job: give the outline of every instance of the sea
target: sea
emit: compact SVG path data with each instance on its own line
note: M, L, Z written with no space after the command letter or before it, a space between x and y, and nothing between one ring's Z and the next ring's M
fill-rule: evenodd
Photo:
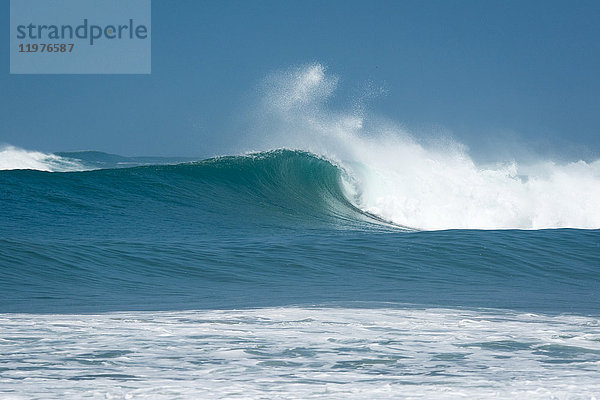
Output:
M75 398L108 399L380 399L463 398L600 399L600 298L599 163L581 163L546 167L546 173L526 177L508 168L480 169L444 168L427 182L419 174L378 169L358 160L348 162L301 150L282 149L197 160L122 157L98 152L45 154L6 146L0 153L0 299L0 399L52 399ZM544 192L562 184L564 191Z
M492 156L470 149L450 135L408 132L401 124L376 114L360 103L337 107L333 94L339 80L318 63L268 75L259 88L241 128L221 135L232 149L216 151L207 138L206 157L127 157L95 151L46 153L7 145L0 147L0 399L600 399L600 161L519 151L499 137Z

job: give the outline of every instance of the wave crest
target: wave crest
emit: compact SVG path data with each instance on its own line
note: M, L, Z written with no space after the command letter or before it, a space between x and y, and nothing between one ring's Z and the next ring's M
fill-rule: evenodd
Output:
M81 163L76 160L52 154L22 149L11 146L6 146L0 149L0 170L16 170L23 169L36 170L50 172L56 172L79 171L87 169Z

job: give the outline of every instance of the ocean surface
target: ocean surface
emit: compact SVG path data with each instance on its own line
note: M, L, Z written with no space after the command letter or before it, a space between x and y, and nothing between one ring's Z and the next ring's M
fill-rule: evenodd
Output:
M527 173L512 166L481 168L460 158L447 164L425 156L417 167L404 169L401 161L390 162L383 151L369 163L359 157L350 160L306 151L282 149L202 160L121 157L97 152L45 154L7 147L0 155L0 399L106 398L111 399L156 398L308 399L471 398L599 399L600 391L600 163L537 166Z

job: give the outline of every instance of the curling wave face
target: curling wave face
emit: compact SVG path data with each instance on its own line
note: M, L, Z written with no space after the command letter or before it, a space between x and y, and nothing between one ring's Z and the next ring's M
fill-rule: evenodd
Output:
M341 227L392 226L377 217L361 210L351 203L346 194L352 190L347 173L330 161L302 151L279 150L241 156L220 157L196 162L173 165L158 165L116 169L107 169L65 174L51 174L27 170L4 172L0 177L7 204L6 210L36 213L47 209L48 225L57 219L64 220L75 217L77 212L83 212L95 218L127 218L153 222L140 216L151 214L168 221L177 221L183 213L190 219L197 217L202 224L247 229L257 225L267 225L293 229L299 226L317 227L326 224ZM32 207L31 202L23 203L23 195L36 203L38 207ZM8 224L16 220L7 214Z

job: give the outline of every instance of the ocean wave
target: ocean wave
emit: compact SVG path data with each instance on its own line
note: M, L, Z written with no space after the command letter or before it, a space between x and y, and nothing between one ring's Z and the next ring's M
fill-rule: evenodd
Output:
M600 229L600 160L590 161L559 162L539 156L524 160L493 161L485 164L475 162L467 147L445 134L425 139L406 130L399 123L373 115L359 98L348 111L336 109L330 105L339 79L328 73L323 65L316 63L278 72L267 77L260 92L261 97L249 123L250 131L246 136L254 149L288 148L301 149L339 161L353 178L357 194L351 197L354 205L364 211L396 224L422 230L473 229L534 229L565 228Z
M532 229L563 228L600 229L600 209L596 200L600 197L600 161L588 163L582 161L563 165L547 162L524 168L515 164L480 167L461 153L437 153L416 144L403 146L378 143L363 143L361 155L350 161L341 161L334 158L298 150L283 149L236 156L225 156L189 163L132 167L125 163L109 165L129 168L90 171L83 175L45 176L46 183L54 192L64 191L63 198L85 207L98 207L98 198L106 198L106 203L127 201L131 185L137 187L134 197L147 196L148 201L174 202L171 207L182 204L218 211L222 216L231 215L259 223L260 218L280 224L331 222L341 225L363 224L420 230L469 229ZM9 154L22 156L20 166L45 171L84 171L91 163L76 158L77 152L67 158L12 148L4 151ZM24 174L8 175L3 178L17 186L27 183ZM31 192L31 196L40 197L39 193ZM80 190L82 184L89 192Z
M464 145L446 137L426 143L388 120L383 121L367 114L363 105L358 105L348 112L333 110L326 105L334 93L339 80L318 63L310 65L270 75L261 86L261 97L252 113L254 120L239 135L245 142L236 153L246 155L222 157L171 167L151 167L150 165L181 163L182 159L133 158L90 152L48 154L7 147L0 151L0 169L34 169L44 171L76 171L146 165L149 169L124 172L103 172L87 175L118 199L132 194L115 190L130 179L145 175L147 184L161 183L162 193L151 187L139 187L139 193L153 192L152 196L180 203L193 199L195 206L218 210L221 215L234 215L245 220L266 219L290 226L290 215L296 223L310 224L323 219L352 226L367 221L372 225L406 227L417 230L480 229L524 229L528 230L561 228L600 229L600 160L562 163L546 159L519 162L512 160L482 165L474 161ZM170 180L188 177L175 188ZM86 202L85 192L71 196ZM190 198L187 187L193 187L196 198ZM173 196L168 189L182 196Z
M78 171L88 169L77 160L54 154L22 149L10 145L0 148L0 170L14 170L25 169L52 172Z
M196 216L207 223L211 221L218 225L247 227L259 225L284 226L319 226L324 223L344 227L371 226L390 227L394 225L356 207L349 198L353 189L352 178L343 168L324 158L306 152L289 150L277 150L246 155L218 157L195 162L170 165L158 165L105 169L74 173L44 174L38 171L4 171L0 178L7 195L5 201L14 203L13 212L27 203L27 212L48 214L49 219L58 219L84 210L101 218L114 217L116 207L122 216L150 212L160 221L162 213L166 215L177 214L176 218Z

